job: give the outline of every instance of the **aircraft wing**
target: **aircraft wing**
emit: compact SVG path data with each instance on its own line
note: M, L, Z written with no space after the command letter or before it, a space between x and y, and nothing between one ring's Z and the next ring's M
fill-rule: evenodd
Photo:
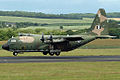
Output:
M49 39L49 37L46 42L47 43L59 43L67 41L73 41L84 40L81 36L77 36L73 35L75 36L55 36L51 38L53 39Z
M79 35L74 35L70 36L61 36L57 37L59 36L53 37L53 43L58 43L68 41L75 41L88 39L92 39L99 38L103 39L108 38L116 38L116 36L103 35L101 36L95 36L85 35L87 36Z

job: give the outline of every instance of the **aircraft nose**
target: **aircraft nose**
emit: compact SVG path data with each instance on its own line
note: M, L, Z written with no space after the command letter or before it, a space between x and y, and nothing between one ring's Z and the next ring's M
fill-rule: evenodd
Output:
M2 49L9 50L9 45L8 44L4 44L3 46L2 44Z

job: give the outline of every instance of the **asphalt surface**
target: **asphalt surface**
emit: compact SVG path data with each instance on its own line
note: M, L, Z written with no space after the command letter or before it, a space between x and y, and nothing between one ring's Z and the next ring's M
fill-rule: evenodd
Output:
M0 57L0 63L28 63L32 62L30 63L35 62L97 62L110 61L108 62L113 61L120 61L120 56L58 56L60 57L52 56L53 57L49 56L28 56L24 57Z

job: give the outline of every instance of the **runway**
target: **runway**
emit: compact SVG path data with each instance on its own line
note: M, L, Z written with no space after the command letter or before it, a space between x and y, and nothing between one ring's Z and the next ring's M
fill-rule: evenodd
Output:
M0 63L29 63L38 62L36 63L45 62L50 62L48 63L55 62L98 62L109 61L107 62L114 61L120 61L120 56L58 56L60 57L52 56L53 57L49 56L27 56L21 57L17 56L19 57L0 57Z

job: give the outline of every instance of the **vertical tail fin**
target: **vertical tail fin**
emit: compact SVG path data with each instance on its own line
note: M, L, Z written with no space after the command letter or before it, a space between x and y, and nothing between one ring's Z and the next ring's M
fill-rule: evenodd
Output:
M99 9L93 22L90 29L90 33L93 35L99 35L97 36L104 35L108 35L108 27L107 20L106 13L104 9Z

